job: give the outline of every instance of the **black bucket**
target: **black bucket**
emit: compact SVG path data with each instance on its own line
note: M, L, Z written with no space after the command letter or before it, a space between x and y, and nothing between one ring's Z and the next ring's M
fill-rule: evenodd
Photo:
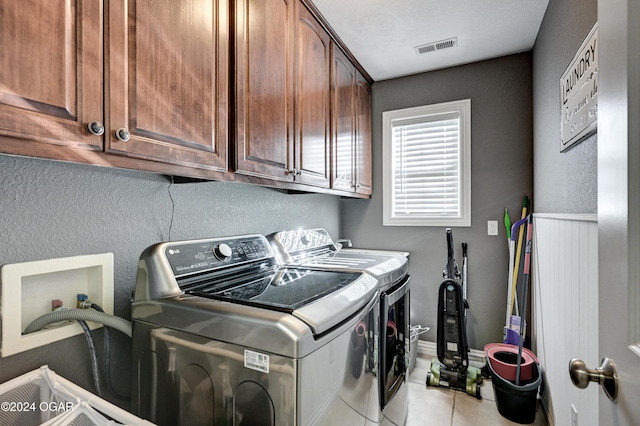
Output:
M537 406L537 395L539 387L541 383L542 377L537 363L533 363L533 375L531 380L522 382L518 385L511 381L505 379L498 375L493 369L490 362L487 362L491 375L496 402L499 413L504 417L514 422L522 424L529 424L535 421Z

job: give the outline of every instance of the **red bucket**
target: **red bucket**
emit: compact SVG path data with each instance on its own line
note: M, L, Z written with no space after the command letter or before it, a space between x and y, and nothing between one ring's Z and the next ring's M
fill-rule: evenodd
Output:
M494 372L501 377L507 380L515 382L516 378L517 370L518 346L501 343L495 343L485 345L485 354ZM533 365L539 363L534 353L525 348L522 348L522 356L520 376L520 380L525 381L531 380L533 376Z

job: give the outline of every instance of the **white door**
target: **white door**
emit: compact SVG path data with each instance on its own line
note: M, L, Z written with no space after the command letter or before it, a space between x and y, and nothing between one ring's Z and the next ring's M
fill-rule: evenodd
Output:
M600 390L599 405L600 426L640 425L640 356L631 349L640 339L640 26L638 22L640 15L640 3L636 0L598 0L598 26L600 46L599 58L598 143L598 230L599 252L599 352L601 358L608 357L615 362L618 378L618 396L613 402Z

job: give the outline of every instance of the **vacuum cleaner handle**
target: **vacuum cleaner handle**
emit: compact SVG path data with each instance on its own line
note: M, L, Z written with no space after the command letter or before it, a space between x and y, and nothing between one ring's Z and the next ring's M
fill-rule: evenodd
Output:
M468 243L461 243L463 260L462 263L462 275L461 284L463 291L463 296L465 309L468 309L469 307L467 299L467 291L468 283L467 270L468 266L467 261L468 261L467 257L467 253Z
M447 261L446 268L444 272L444 278L455 279L459 276L458 267L455 260L454 253L454 245L452 232L451 228L446 228L447 248Z

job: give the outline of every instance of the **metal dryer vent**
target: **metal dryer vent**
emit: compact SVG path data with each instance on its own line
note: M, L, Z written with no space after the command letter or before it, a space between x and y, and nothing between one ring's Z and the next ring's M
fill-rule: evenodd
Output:
M455 47L457 47L457 36L449 39L439 41L417 46L414 47L415 52L419 55L434 51L439 50Z

